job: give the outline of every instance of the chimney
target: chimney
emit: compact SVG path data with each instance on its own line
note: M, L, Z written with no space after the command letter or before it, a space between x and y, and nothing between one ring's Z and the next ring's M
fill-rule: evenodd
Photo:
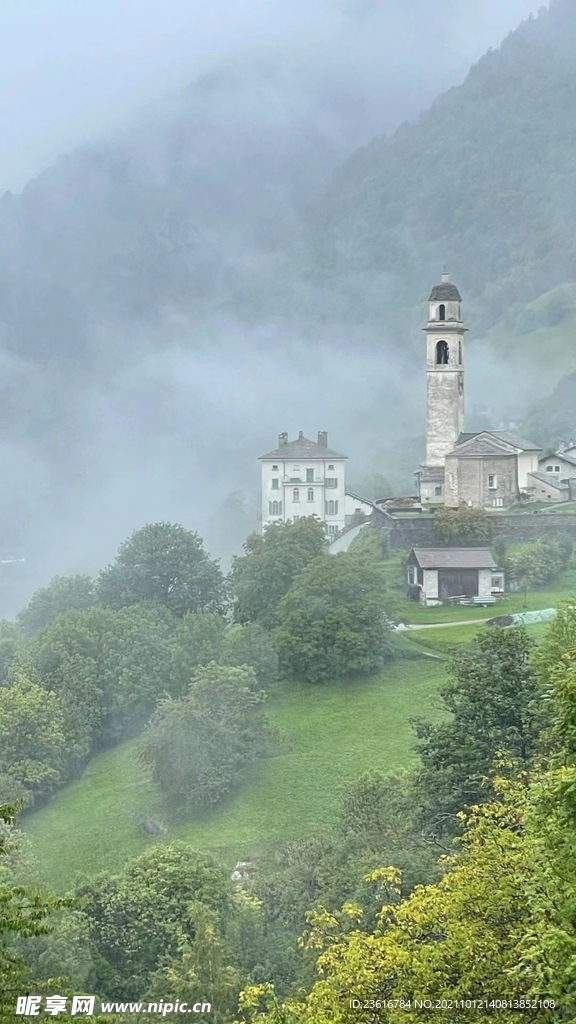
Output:
M288 443L288 436L287 432L283 432L279 434L278 441L278 447L282 447Z
M303 431L301 430L300 429L298 440L302 440L304 437Z
M318 445L327 448L328 446L328 433L325 431L318 431Z

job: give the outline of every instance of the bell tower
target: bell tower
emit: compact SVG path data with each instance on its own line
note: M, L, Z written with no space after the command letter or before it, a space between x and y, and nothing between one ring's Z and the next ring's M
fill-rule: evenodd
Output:
M426 467L444 467L445 456L454 449L458 438L464 427L464 337L466 330L461 313L461 297L457 287L450 282L448 273L442 273L441 282L432 289L429 299L429 314L426 328L427 398Z

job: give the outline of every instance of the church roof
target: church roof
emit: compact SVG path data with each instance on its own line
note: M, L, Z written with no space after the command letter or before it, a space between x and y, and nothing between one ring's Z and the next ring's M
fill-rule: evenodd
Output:
M532 451L539 452L543 449L538 445L509 431L491 430L490 431L484 430L484 431L469 433L461 433L456 443L458 447L468 442L474 438L485 437L491 437L504 442L515 448L524 451Z
M284 461L288 460L292 461L297 460L305 461L335 459L346 459L346 456L307 438L300 432L299 438L291 442L287 442L278 448L259 457L260 460L271 460L276 459Z
M506 441L511 444L525 451L542 451L542 446L534 443L526 439L519 436L512 432L503 430L505 431L490 431L490 433L502 440Z
M448 453L447 457L461 458L490 456L495 457L514 457L517 453L517 449L514 445L490 432L484 431L469 437L458 444L454 450Z
M414 548L408 560L412 561L416 560L421 569L462 569L466 568L481 569L496 569L496 563L488 548L446 548Z
M434 286L430 294L429 301L462 301L458 288L451 282L442 280L442 282Z

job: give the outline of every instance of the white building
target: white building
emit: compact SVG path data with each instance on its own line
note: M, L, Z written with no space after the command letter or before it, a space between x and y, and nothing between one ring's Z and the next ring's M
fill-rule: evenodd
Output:
M296 521L303 516L314 516L326 523L327 536L335 536L346 524L346 503L345 470L347 457L329 448L327 432L319 432L317 442L307 439L300 430L298 440L288 441L287 433L280 433L278 448L260 457L262 469L262 528L274 522Z

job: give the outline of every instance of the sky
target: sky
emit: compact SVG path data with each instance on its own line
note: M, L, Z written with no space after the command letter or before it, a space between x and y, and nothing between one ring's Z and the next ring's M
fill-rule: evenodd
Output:
M376 132L379 92L397 88L403 99L397 108L400 119L417 114L422 104L446 87L463 79L468 66L542 4L531 0L417 0L212 0L208 5L202 0L2 0L0 15L0 195L9 190L16 192L61 154L125 124L147 104L237 57L281 53L296 64L313 65L321 76L354 75L356 88L369 90L375 103L373 119Z

